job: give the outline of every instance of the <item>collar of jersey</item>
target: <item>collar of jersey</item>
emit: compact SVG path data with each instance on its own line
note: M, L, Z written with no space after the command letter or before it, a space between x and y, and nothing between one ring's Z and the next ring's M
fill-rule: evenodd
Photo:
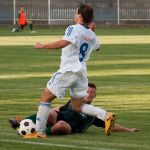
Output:
M85 24L80 24L83 26L87 29L89 29L89 27Z

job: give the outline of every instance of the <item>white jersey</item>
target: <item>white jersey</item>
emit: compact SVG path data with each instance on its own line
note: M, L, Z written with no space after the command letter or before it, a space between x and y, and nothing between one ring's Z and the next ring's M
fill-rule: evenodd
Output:
M69 71L78 72L82 72L85 76L86 74L86 62L89 58L92 51L98 49L100 45L96 37L94 32L90 29L87 28L82 25L78 24L70 26L66 29L63 39L68 41L71 42L69 45L64 48L62 48L62 54L61 58L60 71L63 72Z

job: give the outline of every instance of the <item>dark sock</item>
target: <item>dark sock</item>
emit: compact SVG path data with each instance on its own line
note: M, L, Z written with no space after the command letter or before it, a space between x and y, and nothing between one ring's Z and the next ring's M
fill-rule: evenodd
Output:
M23 32L24 26L24 25L21 25L21 29Z
M19 32L19 28L15 28L15 31L18 32Z
M30 31L34 30L33 29L33 27L31 23L30 25Z

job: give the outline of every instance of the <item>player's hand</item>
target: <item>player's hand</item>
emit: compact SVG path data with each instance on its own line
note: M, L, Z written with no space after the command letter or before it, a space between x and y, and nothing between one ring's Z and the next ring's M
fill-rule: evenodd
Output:
M96 28L96 24L93 22L92 21L89 25L89 28L94 32Z
M130 132L136 132L141 130L137 128L130 128L130 130L129 128Z
M41 43L37 42L34 47L38 49L43 48L43 45Z

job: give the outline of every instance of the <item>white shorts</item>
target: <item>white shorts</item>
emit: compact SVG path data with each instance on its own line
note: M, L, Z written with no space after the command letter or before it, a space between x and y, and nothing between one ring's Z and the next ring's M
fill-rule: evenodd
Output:
M59 99L63 98L65 96L67 89L70 89L70 95L75 98L82 98L86 96L87 96L88 81L87 77L86 77L81 74L70 71L69 71L62 73L58 71L59 72L56 72L48 82L47 84L47 88Z

